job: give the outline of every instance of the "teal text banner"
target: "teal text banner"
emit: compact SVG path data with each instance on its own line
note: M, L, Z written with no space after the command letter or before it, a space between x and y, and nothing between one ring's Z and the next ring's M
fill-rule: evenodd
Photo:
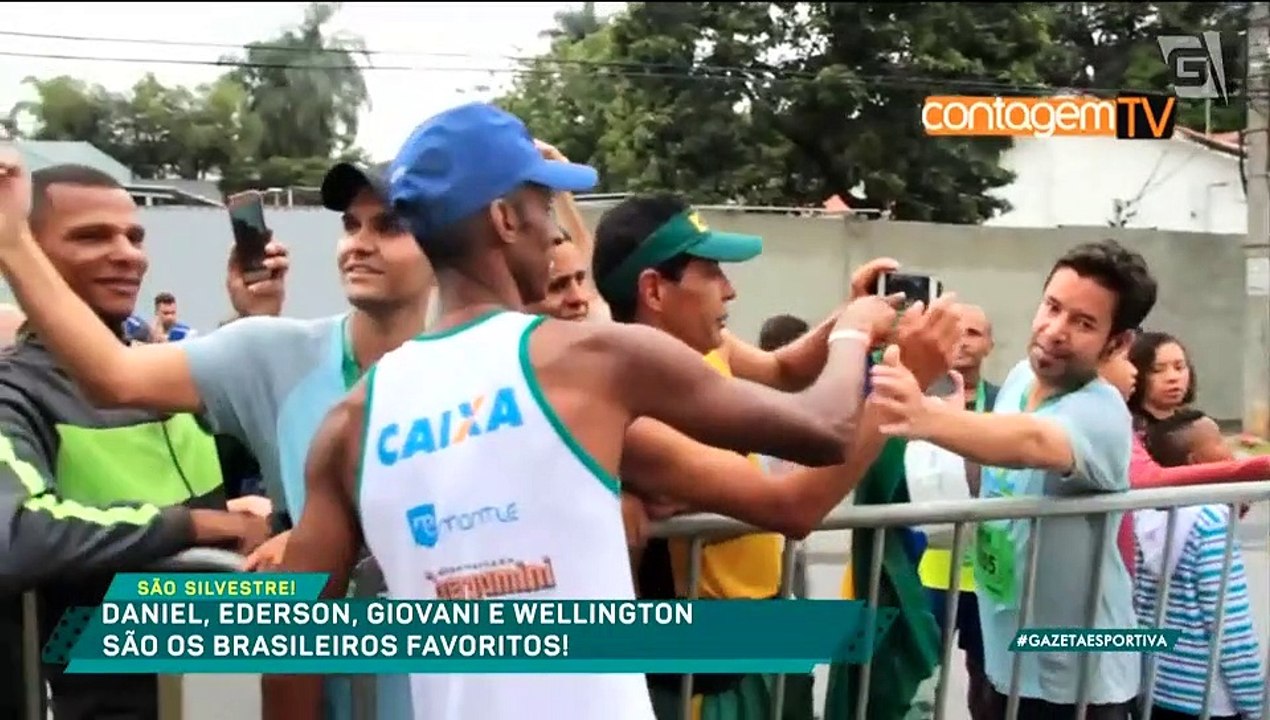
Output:
M320 575L213 574L117 576L101 607L68 611L44 650L46 662L66 662L69 673L312 673L317 674L446 673L807 672L817 663L865 661L893 620L896 612L886 607L872 613L861 601L815 600L645 601L599 600L315 600L326 579Z

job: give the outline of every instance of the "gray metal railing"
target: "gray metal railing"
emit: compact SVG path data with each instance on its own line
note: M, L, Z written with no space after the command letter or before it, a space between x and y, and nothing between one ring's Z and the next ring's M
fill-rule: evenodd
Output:
M1039 550L1039 527L1046 518L1105 515L1144 509L1168 509L1169 534L1164 551L1166 559L1174 555L1173 536L1177 508L1201 505L1229 505L1231 517L1220 584L1216 639L1211 644L1201 720L1208 720L1211 714L1212 688L1222 643L1224 608L1239 517L1237 505L1270 500L1270 480L1154 489L1066 498L1027 497L845 507L829 515L817 530L844 530L860 528L907 528L931 524L954 524L953 558L961 558L966 550L968 525L995 520L1028 520L1030 527L1020 604L1020 627L1027 627L1032 618ZM695 598L700 578L702 546L707 542L765 530L719 515L700 514L680 517L654 525L654 536L691 538L689 578L690 595ZM949 661L960 593L951 592L946 608L936 698L935 720L942 717L949 684ZM870 612L877 612L885 538L879 534L873 544L866 596ZM1087 714L1090 679L1095 656L1087 652L1080 656L1076 720L1083 720ZM1005 720L1018 720L1020 703L1019 688L1022 653L1014 653ZM1140 691L1144 720L1149 720L1153 702L1156 657L1146 656L1147 679ZM855 717L866 717L872 661L866 659L859 669L859 689ZM1095 561L1087 601L1087 626L1093 626L1096 601L1101 593L1098 566ZM1162 628L1169 578L1164 576L1157 598L1154 627ZM683 718L691 717L692 677L686 676L682 693ZM1095 558L1100 557L1108 541L1109 523L1103 521L1095 541ZM785 677L777 675L772 717L778 720ZM949 588L958 588L961 562L951 562ZM789 573L782 580L781 594L789 592ZM1270 683L1262 706L1270 709ZM1266 666L1270 666L1270 647L1267 651Z
M1143 509L1169 509L1165 558L1177 552L1173 539L1177 508L1198 505L1231 505L1231 526L1226 542L1216 628L1221 627L1239 516L1236 505L1270 500L1270 481L1145 490L1074 498L1020 498L846 507L834 512L821 525L819 530L908 527L932 524L953 524L953 558L961 558L968 543L970 525L988 520L1026 520L1031 525L1020 602L1020 626L1027 626L1032 616L1039 546L1037 530L1046 518L1103 515ZM706 543L764 530L718 515L690 515L653 525L654 536L690 539L689 566L690 597L699 597L702 552ZM28 720L43 720L46 706L34 593L24 596L24 643ZM241 569L242 557L226 551L195 548L147 569L177 572L232 572ZM936 693L935 718L942 717L948 690L952 644L959 593L948 594ZM798 568L805 560L802 543L786 542L779 595L790 598L805 580ZM372 675L353 676L353 718L369 720L376 717L376 677ZM871 549L868 588L857 588L857 598L863 592L870 610L877 612L885 540L879 535ZM372 597L384 591L382 576L374 560L367 558L357 567L355 597ZM1085 653L1080 660L1076 720L1084 720L1088 707L1088 693L1095 657ZM1142 720L1150 720L1155 674L1155 656L1146 656L1142 693ZM1211 645L1202 718L1211 715L1212 687L1221 648L1220 635ZM1018 719L1020 654L1015 654L1006 715L1008 720ZM858 668L860 689L855 716L866 717L871 664L867 659ZM772 718L779 718L784 699L784 676L777 675L773 685ZM1161 627L1170 579L1165 573L1159 589L1154 624ZM681 689L684 718L691 717L692 675L685 675ZM1095 543L1100 548L1111 541L1105 521ZM1097 573L1090 581L1089 610L1099 591ZM956 587L961 563L952 564L948 587ZM160 718L179 717L179 709L160 706ZM1270 684L1264 704L1270 709Z
M23 647L22 654L26 720L45 720L49 715L49 700L41 655L38 591L29 591L23 594L22 639ZM181 572L237 572L242 570L244 558L233 552L209 548L194 548L159 561L138 571ZM172 694L166 693L161 688L157 702L159 719L180 718L180 692Z

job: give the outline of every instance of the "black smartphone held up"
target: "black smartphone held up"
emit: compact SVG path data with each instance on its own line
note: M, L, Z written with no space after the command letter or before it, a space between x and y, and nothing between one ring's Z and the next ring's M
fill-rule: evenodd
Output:
M904 294L906 305L919 301L923 302L927 307L942 293L942 283L936 278L926 275L898 273L884 273L878 276L876 294L884 297L898 293Z
M263 198L262 194L256 191L247 191L230 197L227 204L232 226L237 258L242 269L244 279L248 284L269 278L272 272L264 266L265 249L270 239L270 232L265 222Z

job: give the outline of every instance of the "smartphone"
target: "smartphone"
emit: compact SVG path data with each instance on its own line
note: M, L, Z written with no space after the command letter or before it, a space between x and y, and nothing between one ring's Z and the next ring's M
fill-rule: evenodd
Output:
M933 383L930 387L926 389L926 395L934 397L945 397L952 394L956 389L956 384L952 374L945 374Z
M266 246L269 242L271 233L265 222L263 196L258 191L248 191L228 197L227 205L231 221L237 257L243 272L244 279L248 284L269 278L272 272L264 265Z
M942 292L942 284L938 279L927 275L898 273L884 273L878 276L876 294L885 296L901 293L905 296L905 303L910 304L921 300L928 307Z

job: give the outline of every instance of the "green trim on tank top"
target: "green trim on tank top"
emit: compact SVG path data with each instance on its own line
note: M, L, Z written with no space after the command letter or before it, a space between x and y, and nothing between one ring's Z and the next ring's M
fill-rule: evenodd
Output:
M363 414L361 432L361 450L358 461L353 498L354 507L360 508L360 499L363 482L365 459L368 447L372 404L377 365L373 365L365 374L366 394L366 400Z
M533 398L561 440L585 468L590 471L603 486L615 495L621 494L621 482L601 466L580 444L548 402L530 359L529 341L532 334L547 318L542 315L531 321L523 331L519 344L519 359L525 381Z
M503 308L495 308L452 327L434 332L424 332L414 337L411 341L431 341L443 339L471 329L507 311Z

